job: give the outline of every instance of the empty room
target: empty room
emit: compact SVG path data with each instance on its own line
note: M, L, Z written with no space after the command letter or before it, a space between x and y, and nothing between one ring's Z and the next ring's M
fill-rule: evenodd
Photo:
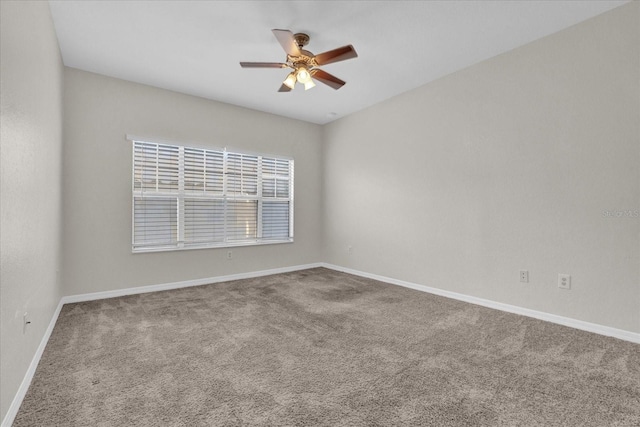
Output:
M122 1L0 0L1 129L0 140L0 419L3 426L640 426L640 1Z

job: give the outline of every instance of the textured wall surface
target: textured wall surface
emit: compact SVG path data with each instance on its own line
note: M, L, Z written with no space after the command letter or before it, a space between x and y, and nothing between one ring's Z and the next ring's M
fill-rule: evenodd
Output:
M635 216L640 208L639 3L633 2L553 35L478 64L324 127L323 165L325 261L350 268L621 329L640 333L640 218ZM559 272L572 275L572 289L568 291L556 287ZM520 270L529 270L529 284L518 283Z
M1 84L0 184L0 373L0 419L4 418L60 299L61 231L62 192L61 187L62 141L62 83L63 67L47 2L23 2L1 1L0 5L1 29L0 44ZM28 312L32 323L23 334L23 312Z
M320 126L86 72L67 68L65 74L65 172L64 176L65 238L65 293L70 295L189 280L310 263L320 261L321 188L321 130ZM131 254L131 207L132 153L131 142L125 139L126 134L173 141L205 147L225 147L248 151L294 157L295 164L295 190L294 243L233 248L233 259L227 261L225 248Z

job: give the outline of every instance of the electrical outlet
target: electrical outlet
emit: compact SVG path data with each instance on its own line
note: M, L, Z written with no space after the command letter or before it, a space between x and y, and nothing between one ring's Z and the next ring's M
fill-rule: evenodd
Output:
M232 260L233 258L233 253L230 249L228 252L227 250L227 260Z
M520 282L524 283L528 283L529 281L529 275L527 270L520 270L520 275L519 273L520 281Z
M565 289L570 290L571 288L571 276L568 274L559 274L558 277L558 287L562 289Z
M350 244L347 248L347 252L350 254L352 253L353 249L353 248Z

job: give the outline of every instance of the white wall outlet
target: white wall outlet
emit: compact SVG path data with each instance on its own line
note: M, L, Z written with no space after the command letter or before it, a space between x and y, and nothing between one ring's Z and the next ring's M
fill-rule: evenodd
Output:
M347 247L347 251L350 255L353 251L353 247L350 245L348 245Z
M529 274L527 270L520 270L520 275L519 273L520 281L520 282L524 283L528 283L529 281Z
M25 335L27 326L31 324L31 322L30 320L27 312L24 312L23 315L23 335L24 333Z
M562 289L567 289L567 290L571 289L571 276L568 274L559 274L558 277L558 287Z
M227 251L226 259L228 260L232 260L233 258L233 251L229 250L230 251Z

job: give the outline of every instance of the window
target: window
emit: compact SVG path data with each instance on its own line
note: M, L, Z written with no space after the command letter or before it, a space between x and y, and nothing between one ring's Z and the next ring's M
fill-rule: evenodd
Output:
M132 246L134 252L140 252L289 242L293 242L293 160L285 158L188 147L184 146L133 140L133 221Z

